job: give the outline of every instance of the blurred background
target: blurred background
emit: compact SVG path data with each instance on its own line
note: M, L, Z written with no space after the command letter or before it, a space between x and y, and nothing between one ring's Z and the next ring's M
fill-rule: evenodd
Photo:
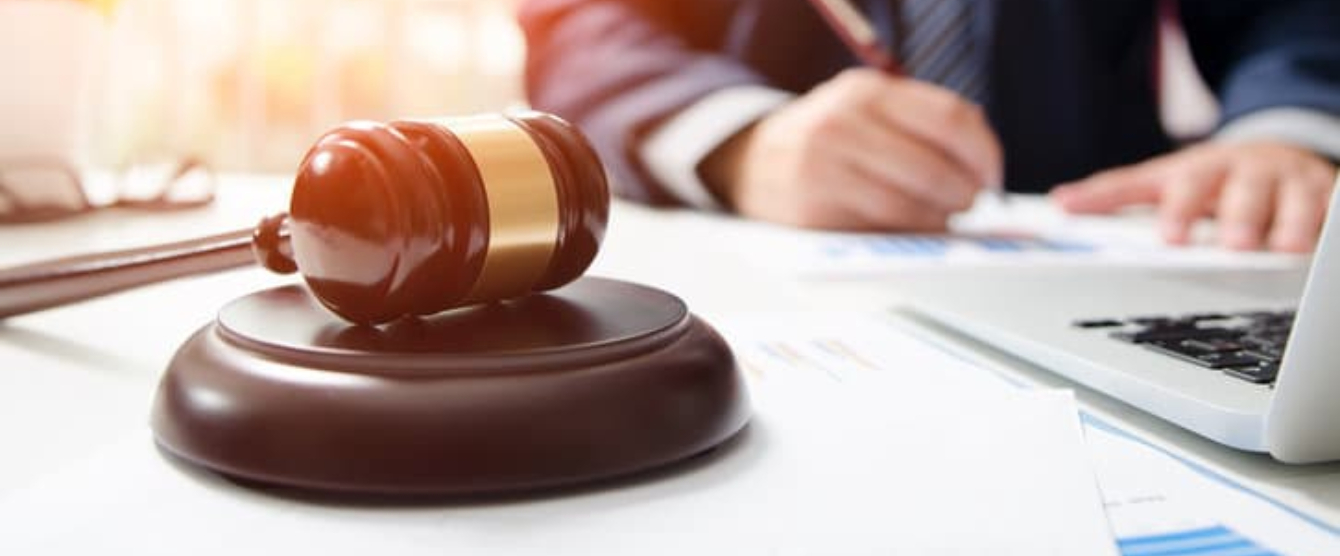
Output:
M0 0L0 112L9 129L0 129L0 155L39 145L40 154L70 152L65 158L79 167L119 168L145 161L195 157L222 171L291 172L315 137L344 120L438 116L505 109L523 103L520 74L525 44L513 18L518 0ZM1190 67L1179 32L1164 28L1164 118L1176 136L1191 137L1204 133L1215 120L1214 107ZM67 133L80 145L70 146L59 134Z
M515 0L116 0L84 3L99 10L105 34L88 45L101 57L91 84L87 163L115 167L138 159L198 156L220 170L290 172L319 133L342 121L467 113L507 108L522 101L519 74L525 46L513 19ZM0 6L7 2L73 2L77 0L0 0Z

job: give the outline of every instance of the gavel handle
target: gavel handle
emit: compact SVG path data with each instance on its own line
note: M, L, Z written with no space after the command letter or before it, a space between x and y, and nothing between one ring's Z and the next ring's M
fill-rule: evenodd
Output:
M181 277L209 273L254 264L258 261L253 251L253 237L258 233L250 228L212 236L142 248L75 256L30 264L0 270L0 319L36 311ZM276 240L282 242L282 250L288 252L287 230L281 230Z

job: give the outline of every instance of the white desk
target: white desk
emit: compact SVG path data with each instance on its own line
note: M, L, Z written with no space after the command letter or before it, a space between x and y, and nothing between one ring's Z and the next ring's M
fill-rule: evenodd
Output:
M0 500L43 475L89 456L111 441L143 429L159 374L180 342L211 318L222 303L255 289L292 280L253 268L159 285L59 309L12 319L0 325L0 436L7 444L0 459ZM759 273L726 243L686 238L686 230L700 217L616 203L607 241L591 273L638 281L664 288L684 298L693 310L707 318L753 311L799 311L864 310L896 303L898 294L874 283L849 281L810 281ZM132 246L251 226L262 215L286 209L288 183L280 178L234 176L228 179L216 205L199 212L173 214L101 213L62 223L0 228L0 264L11 264L59 254ZM1296 506L1331 524L1340 523L1340 465L1293 467L1276 464L1267 457L1230 451L1081 388L1076 388L1083 407L1195 462L1202 463L1278 501ZM990 350L969 346L983 360L1007 368L1029 382L1073 387L1052 376Z

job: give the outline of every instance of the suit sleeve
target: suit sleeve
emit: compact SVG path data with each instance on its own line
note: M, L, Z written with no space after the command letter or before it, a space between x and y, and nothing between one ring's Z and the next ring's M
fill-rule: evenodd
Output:
M524 0L518 18L529 45L524 78L527 96L535 108L555 113L573 122L589 136L609 170L616 194L652 204L673 204L677 200L643 166L638 155L640 140L657 124L709 93L730 87L762 84L764 79L741 62L720 54L737 1L675 2L660 0Z
M1203 76L1219 98L1223 111L1221 124L1226 126L1251 115L1282 108L1316 114L1322 118L1340 118L1340 3L1335 0L1183 0L1180 4L1182 20L1194 57Z

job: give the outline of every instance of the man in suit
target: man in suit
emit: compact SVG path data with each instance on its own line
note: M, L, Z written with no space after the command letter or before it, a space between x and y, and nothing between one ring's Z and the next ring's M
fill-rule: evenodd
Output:
M1190 225L1203 216L1216 216L1219 241L1232 248L1307 251L1315 245L1340 160L1340 4L1334 0L1182 0L1175 4L1198 67L1222 105L1222 121L1210 138L1177 151L1159 123L1156 90L1156 0L873 0L856 2L904 67L905 78L863 68L806 0L525 0L519 18L530 45L525 84L534 106L568 117L585 130L605 158L621 194L650 203L722 208L750 217L810 227L912 231L941 229L951 214L968 208L979 189L1005 184L1015 191L1048 191L1064 209L1079 212L1109 212L1133 204L1158 204L1163 236L1172 243L1187 242Z

